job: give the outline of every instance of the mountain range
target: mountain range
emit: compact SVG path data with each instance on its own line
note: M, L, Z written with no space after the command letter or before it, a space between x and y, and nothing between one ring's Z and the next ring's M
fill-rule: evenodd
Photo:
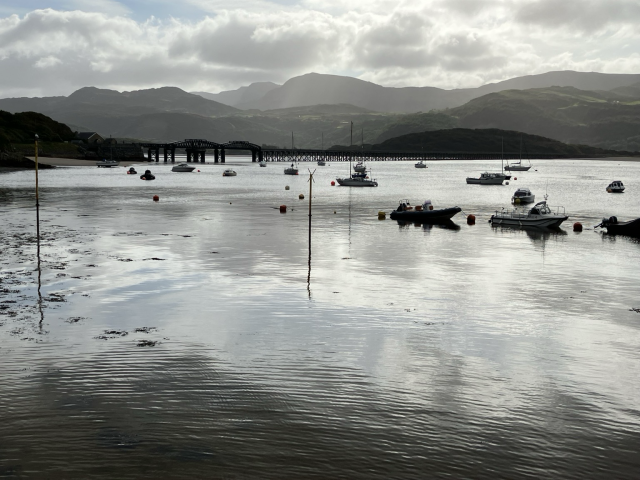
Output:
M443 90L431 87L389 88L353 78L311 73L293 78L281 85L263 82L216 94L201 92L194 94L172 87L125 92L89 87L83 88L66 97L22 98L0 98L0 109L12 113L30 111L45 114L77 131L96 131L104 136L162 142L198 137L220 142L243 140L282 147L323 148L333 145L368 144L378 143L406 134L459 127L512 129L569 143L579 143L603 148L640 151L640 75L564 71L521 77L472 89Z

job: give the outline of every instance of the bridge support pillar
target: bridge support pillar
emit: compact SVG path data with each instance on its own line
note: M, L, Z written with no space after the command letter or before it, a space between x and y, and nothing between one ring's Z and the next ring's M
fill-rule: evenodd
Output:
M225 148L221 149L221 160L220 158L221 163L225 163L225 149L223 149Z
M263 160L263 154L262 150L259 150L258 153L259 161L262 162Z
M203 150L201 153L200 161L201 163L205 163L205 152L207 152Z
M189 149L186 150L187 158L187 163L190 163L192 158L192 151Z
M168 161L168 150L165 146L164 151L164 163L167 163Z
M155 150L155 159L156 163L159 162L159 155L160 149L158 146Z
M214 163L216 163L216 165L219 161L219 151L218 149L214 149Z
M171 162L174 163L175 163L175 148L172 148L171 151Z
M148 148L147 155L148 161L151 162L152 160L152 149L150 148Z

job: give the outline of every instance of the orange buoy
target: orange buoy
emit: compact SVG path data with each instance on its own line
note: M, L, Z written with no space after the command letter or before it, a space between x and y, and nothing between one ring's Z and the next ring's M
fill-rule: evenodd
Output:
M467 217L467 224L470 225L474 225L476 220L476 219L475 215L471 214L470 213Z
M583 228L582 224L579 222L575 222L573 225L573 231L578 232L582 232Z
M280 213L286 213L287 209L286 205L280 205L279 210L280 208Z
M158 195L154 195L153 197L153 201L157 202L158 200L159 202L159 197Z
M335 181L331 181L331 186L335 186Z

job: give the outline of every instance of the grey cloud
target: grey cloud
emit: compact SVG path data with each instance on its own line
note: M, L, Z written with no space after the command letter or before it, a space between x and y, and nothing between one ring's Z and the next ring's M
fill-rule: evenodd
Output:
M565 0L561 1L553 0L536 0L527 2L516 10L515 19L521 23L555 28L569 26L584 31L593 32L601 29L612 23L618 23L637 24L640 19L640 3L636 0Z

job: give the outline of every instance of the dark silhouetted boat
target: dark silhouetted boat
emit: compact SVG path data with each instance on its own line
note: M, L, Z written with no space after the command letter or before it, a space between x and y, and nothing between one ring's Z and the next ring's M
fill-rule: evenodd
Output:
M616 216L612 216L608 218L603 218L602 222L593 228L606 228L608 234L617 235L623 235L635 237L640 237L640 218L638 218L624 222L619 222Z

